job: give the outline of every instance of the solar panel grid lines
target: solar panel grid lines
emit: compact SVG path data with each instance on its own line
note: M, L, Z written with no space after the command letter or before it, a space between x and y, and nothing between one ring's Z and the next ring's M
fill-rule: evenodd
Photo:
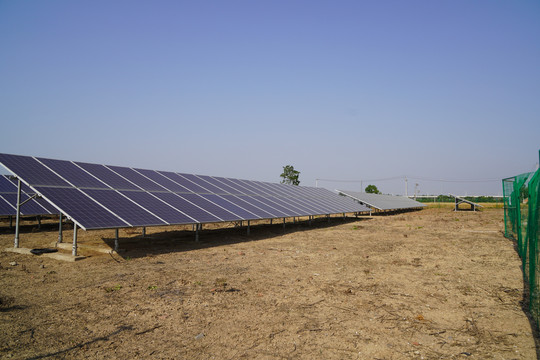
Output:
M0 163L2 163L4 167L14 174L18 175L21 181L25 182L25 179L33 179L32 184L28 183L28 185L41 185L64 186L69 186L66 182L50 171L38 161L32 157L16 155L0 154ZM13 171L13 169L17 169L18 171Z
M4 199L2 195L0 195L0 215L5 216L15 215L16 213L16 207L13 206L8 200Z
M248 202L237 195L229 194L231 195L222 195L222 197L227 199L237 205L247 210L263 219L278 217L275 213L269 212L272 210L268 208L265 210L253 204Z
M224 221L228 221L245 220L245 219L237 214L233 213L232 211L214 203L214 202L204 197L204 195L212 195L210 194L182 194L183 198L203 208L212 214L218 217Z
M295 196L288 191L283 184L274 184L259 182L255 185L259 185L261 188L265 188L268 192L272 193L273 192L277 194L281 194L280 199L290 204L293 208L302 213L306 212L306 211L310 213L320 211L314 207L301 200L299 197Z
M170 205L187 213L199 223L203 223L220 222L224 220L208 211L200 206L182 197L189 194L169 193L152 193L157 197L161 199Z
M289 216L287 212L283 212L283 211L279 209L279 206L272 206L260 200L262 197L258 196L244 195L235 195L236 197L245 202L258 209L260 209L271 214L276 215L273 217L285 217Z
M17 205L18 181L10 176L8 175L0 175L0 215L9 216L16 215ZM25 216L34 215L49 215L57 212L54 208L41 199L31 198L36 194L28 186L21 182L21 202L25 202L20 208L20 213Z
M162 171L158 171L139 169L135 170L158 183L166 189L171 192L178 193L193 193L190 190L171 179L167 174L174 176L176 174Z
M116 214L131 225L129 226L147 226L168 225L168 223L142 206L116 190L90 189L81 189L81 191L108 209L114 209Z
M116 214L81 191L80 189L72 188L36 187L36 190L45 197L53 199L60 212L64 214L82 228L86 230L91 229L131 227L131 225Z
M271 195L254 187L246 182L239 179L228 179L239 187L239 189L243 189L245 191L244 194L247 195L256 195L265 196L269 196Z
M108 186L110 188L120 190L139 190L140 188L108 168L104 165L87 163L79 162L73 162L77 165L88 172Z
M144 208L161 219L170 224L190 224L198 221L173 206L164 201L150 192L136 191L120 191L120 193L136 203L144 205ZM163 204L167 205L164 208Z
M35 158L37 160L51 171L74 187L104 188L108 188L108 186L93 176L76 164L72 162L66 161L42 158Z
M239 220L252 220L261 219L261 217L246 209L236 204L223 196L227 195L207 194L199 194L206 199L239 217Z
M218 180L218 178L211 176L204 176L205 180L213 184L221 189L227 193L234 195L242 195L242 193L236 189L230 186L223 182Z
M207 193L218 194L226 194L226 192L221 188L220 188L213 184L205 180L205 176L188 174L179 174L182 176L192 182L204 188Z
M183 177L180 174L172 172L167 172L165 175L164 172L159 172L161 173L174 182L180 185L186 189L187 189L186 193L208 193L208 191L202 187Z
M134 169L115 166L105 166L113 171L118 175L137 186L141 189L148 191L166 191L167 189L158 183L138 172Z
M398 196L358 192L343 190L336 190L340 193L348 197L356 200L367 205L376 210L384 211L393 210L413 209L425 207L426 205L403 196Z

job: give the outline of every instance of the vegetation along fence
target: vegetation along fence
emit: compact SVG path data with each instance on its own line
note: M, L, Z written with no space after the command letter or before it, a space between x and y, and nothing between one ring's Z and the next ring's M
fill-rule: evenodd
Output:
M540 324L540 274L539 259L540 251L538 243L540 239L538 229L540 222L539 202L540 182L540 168L536 172L526 173L509 178L503 179L504 211L505 237L513 239L517 242L517 250L522 260L524 279L528 282L529 288L529 310L537 325Z

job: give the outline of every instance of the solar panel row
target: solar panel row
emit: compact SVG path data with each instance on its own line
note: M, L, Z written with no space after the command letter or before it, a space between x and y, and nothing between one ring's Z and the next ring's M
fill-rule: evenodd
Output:
M4 154L0 154L0 163L37 192L54 204L62 212L84 229L113 228L248 220L369 211L367 207L323 189L227 178L140 169Z
M17 200L17 193L18 189L16 181L11 179L7 176L2 175L0 178L0 216L16 216ZM38 215L57 214L58 212L51 205L40 199L32 199L22 205L20 209L21 215L28 216ZM29 187L23 184L21 191L21 202L28 200L34 193Z
M358 201L376 210L386 211L389 210L396 210L413 209L425 207L426 205L407 197L381 194L374 194L362 192L358 192L342 190L336 190L341 194Z

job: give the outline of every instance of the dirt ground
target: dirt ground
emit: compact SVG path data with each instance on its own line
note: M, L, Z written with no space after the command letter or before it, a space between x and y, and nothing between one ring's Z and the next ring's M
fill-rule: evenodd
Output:
M512 242L503 237L503 214L501 209L486 208L481 212L453 212L451 208L443 207L386 216L317 219L311 226L307 222L267 225L253 225L249 237L244 227L222 229L206 227L197 243L190 227L149 228L145 239L141 239L141 229L120 230L120 247L128 250L119 254L101 254L81 249L88 258L75 262L65 262L38 256L0 252L0 357L18 359L404 359L537 359L536 338L527 315L520 262ZM40 231L31 221L20 235L22 247L49 247L58 237L57 224L45 224ZM114 230L79 232L79 243L111 247ZM0 248L13 247L13 230L4 222L0 228ZM72 233L70 225L64 225L64 238L70 242Z

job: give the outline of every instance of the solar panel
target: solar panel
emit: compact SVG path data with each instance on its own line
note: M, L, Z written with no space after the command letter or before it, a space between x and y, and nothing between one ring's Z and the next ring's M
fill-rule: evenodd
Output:
M139 190L140 188L114 172L103 165L86 163L76 162L77 165L85 170L106 184L111 188L122 190Z
M62 213L84 229L113 228L139 226L151 226L249 220L269 218L314 215L347 212L360 212L369 211L366 207L332 193L327 190L255 181L141 169L4 154L0 154L0 163L30 186L29 191L35 191L49 201ZM0 209L12 207L7 201L0 197ZM1 188L10 185L0 183ZM17 196L15 191L8 196Z
M169 191L174 192L182 193L191 192L186 188L182 186L170 179L166 176L166 172L161 173L156 171L150 170L138 169L134 169L138 172L155 182L161 185L161 186Z
M15 216L17 207L17 197L18 187L16 180L12 180L7 176L2 175L0 178L0 216ZM45 201L41 199L32 199L27 201L34 193L29 187L24 184L21 184L21 203L25 202L20 208L20 213L25 216L36 215L45 215L58 213L58 211Z
M0 163L7 169L18 176L22 179L27 179L29 185L34 185L70 186L64 181L35 159L31 157L16 155L12 155L0 154ZM13 171L15 168L17 172Z
M124 178L138 186L140 188L149 191L162 191L166 189L159 184L146 177L132 169L123 167L113 166L107 166L108 168Z
M219 222L224 220L212 214L203 208L181 197L187 194L167 193L158 192L160 193L154 193L152 194L164 201L168 204L181 211L186 214L190 214L188 215L195 220L194 222L204 223L211 222Z
M151 193L140 191L121 191L121 193L133 201L141 205L149 211L170 224L191 224L196 220L183 213L179 210L170 205L164 206L162 205L168 204Z
M361 192L338 190L337 191L341 194L354 199L374 209L386 211L387 210L391 210L412 209L425 207L426 205L406 197L380 194L373 194Z
M50 159L38 158L39 161L57 174L64 179L76 187L103 188L109 188L109 187L72 162Z
M130 224L122 220L116 215L102 206L98 204L78 189L72 188L36 187L36 190L44 196L54 202L63 213L74 221L80 226L85 229L114 228L129 227Z

